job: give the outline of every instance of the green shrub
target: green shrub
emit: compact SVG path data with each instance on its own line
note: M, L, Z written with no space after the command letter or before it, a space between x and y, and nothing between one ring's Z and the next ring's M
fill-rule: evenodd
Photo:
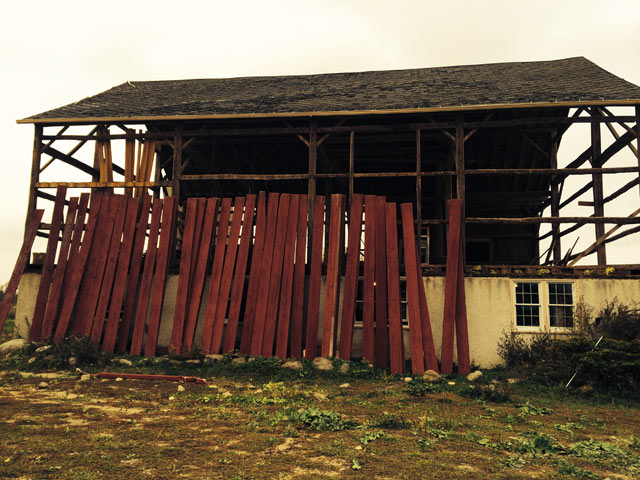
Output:
M299 424L305 428L316 431L337 431L354 428L357 424L357 422L343 418L340 414L332 410L326 411L320 410L314 407L304 409L300 409L290 415L290 419L295 423Z

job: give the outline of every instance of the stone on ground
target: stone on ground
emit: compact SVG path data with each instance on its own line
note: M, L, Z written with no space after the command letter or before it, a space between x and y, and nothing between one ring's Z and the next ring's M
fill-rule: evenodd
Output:
M134 364L129 360L124 358L120 358L118 361L119 364L126 366L131 366Z
M204 363L208 365L209 365L222 362L224 360L224 356L219 354L208 354L204 356Z
M0 344L0 354L5 354L12 353L22 348L29 343L24 339L14 339Z
M423 380L433 383L438 383L442 381L442 377L436 372L434 370L428 369L423 375Z
M348 374L350 370L350 365L347 363L343 363L340 367L339 372L342 374Z
M483 375L481 371L479 370L472 372L467 375L466 378L468 381L473 382L480 378Z
M333 369L333 363L331 359L324 357L317 357L313 360L313 364L316 369L324 371L329 371Z
M282 368L286 368L298 371L303 369L302 363L298 360L290 360L282 364Z

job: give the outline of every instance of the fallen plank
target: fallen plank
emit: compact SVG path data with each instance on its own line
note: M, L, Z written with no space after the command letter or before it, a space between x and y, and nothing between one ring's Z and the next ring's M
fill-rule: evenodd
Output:
M229 308L228 320L224 340L223 349L223 353L227 353L235 350L239 318L245 284L246 269L249 250L252 240L253 221L256 197L255 195L247 195L245 205L242 226L242 230L237 257L237 262L233 282L232 291Z
M131 254L134 242L136 222L140 206L140 199L128 196L125 224L123 230L123 238L118 255L118 262L116 270L108 317L105 327L104 337L101 348L103 352L113 353L117 339L118 325L121 315L129 267L132 256Z
M0 332L2 331L8 314L13 302L24 269L29 259L31 248L35 239L41 220L44 214L44 210L36 210L33 214L25 232L24 240L11 276L7 286L3 297L0 301Z
M65 203L67 187L58 187L56 194L49 235L44 261L40 278L40 282L36 299L32 322L28 338L30 342L39 342L42 338L42 327L44 320L51 284L55 259L57 250Z
M375 226L375 244L376 248L375 259L375 362L378 367L387 367L389 363L388 358L388 321L387 302L386 267L387 263L386 254L386 224L385 220L386 210L386 202L384 197L378 196L375 201L376 215L377 220Z
M397 235L397 224L396 203L387 203L385 219L386 227L387 273L387 287L389 322L389 346L390 370L392 374L401 374L404 370L404 351L400 297L399 274L398 244Z
M143 338L148 315L150 296L157 253L157 244L164 200L156 197L153 201L151 220L143 271L140 287L133 331L131 340L130 355L137 356L142 353Z
M175 229L175 215L177 208L177 202L175 197L165 197L163 203L162 221L161 225L160 236L150 303L148 325L144 352L145 356L151 356L155 355L162 311L162 307L164 300L169 262Z
M313 360L317 354L317 346L321 282L322 252L325 198L324 196L316 196L314 202L311 252L309 290L308 296L307 317L307 326L305 344L304 358L308 360Z
M79 199L78 197L70 198L57 263L53 274L51 290L48 299L44 321L42 327L41 338L46 340L52 336L57 317L66 269L69 258L69 252L77 214ZM86 197L87 202L89 197Z
M362 230L363 196L359 194L353 194L349 216L348 241L346 259L342 313L340 327L339 357L347 361L351 360L351 355L353 332L353 325L355 318L360 257L360 246Z
M251 263L244 318L241 337L240 352L246 354L250 353L255 318L260 278L260 270L266 230L266 197L265 192L260 191L258 197L258 206L256 216L256 220L255 239L251 255Z
M128 346L135 305L137 298L138 281L140 276L144 247L148 225L149 216L151 204L151 197L148 195L136 196L142 199L132 249L130 265L122 316L122 320L118 329L117 350L120 353L125 352Z
M290 346L289 356L293 358L302 358L303 319L304 297L305 283L306 243L307 225L308 205L305 196L301 194L299 204L297 229L296 250L292 304Z

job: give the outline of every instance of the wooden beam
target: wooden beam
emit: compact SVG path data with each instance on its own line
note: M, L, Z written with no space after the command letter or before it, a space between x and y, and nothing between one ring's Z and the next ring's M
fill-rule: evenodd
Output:
M637 154L638 165L640 168L640 105L635 106L636 126L636 132Z
M419 262L422 257L422 251L423 247L421 243L422 233L422 178L421 174L422 170L421 163L422 158L421 143L421 129L416 129L415 139L416 145L416 222L415 229L417 233L417 245Z
M172 196L176 197L179 206L181 202L181 194L180 183L182 179L182 164L183 142L183 138L179 132L177 132L174 137L173 142L173 150L172 181Z
M315 199L316 201L316 184L317 162L317 119L311 117L309 128L309 140L308 165L308 174L307 178L308 186L307 190L308 218L308 245L313 245L313 238L314 230L313 226ZM307 254L307 264L311 264L312 252L310 247ZM315 358L315 350L313 356L310 358Z
M27 212L25 222L25 233L31 222L31 219L37 207L37 196L38 192L37 185L39 178L41 157L40 148L42 140L43 128L41 125L36 125L34 129L34 140L32 157L32 161L30 181Z
M556 265L560 263L562 259L561 239L558 235L559 231L559 225L555 223L552 227L553 236L552 241L553 260ZM553 184L553 180L552 178L551 195L551 215L558 218L560 209L559 205L560 199L560 194L558 186ZM549 156L551 168L557 169L558 165L557 159L558 143L556 140L551 140L551 151ZM555 131L551 136L555 136Z
M60 187L73 188L114 188L141 187L149 188L156 187L171 186L173 182L167 181L156 182L146 181L136 181L132 182L40 182L36 183L36 188L56 188Z
M604 206L602 202L603 198L603 179L601 173L594 173L592 178L593 184L594 217L604 217ZM602 165L600 157L602 152L601 143L601 134L600 123L592 122L591 127L592 166L597 167ZM606 248L604 244L597 247L597 253L598 265L606 265ZM600 238L604 235L604 224L596 224L595 228L596 240ZM594 115L597 113L597 109L592 107L591 114Z
M349 191L348 200L350 203L353 198L354 192L354 184L355 162L355 153L354 149L355 141L355 132L351 130L350 134L349 153Z
M462 250L463 265L466 257L465 252L466 237L465 226L466 209L465 190L465 164L464 141L464 119L462 114L458 114L456 121L456 140L455 157L456 175L457 197L461 202L461 220L460 247Z

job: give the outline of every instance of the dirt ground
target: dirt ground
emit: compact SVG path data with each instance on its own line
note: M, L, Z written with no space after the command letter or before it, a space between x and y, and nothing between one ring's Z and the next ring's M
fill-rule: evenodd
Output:
M367 376L355 368L346 374L312 372L307 364L301 372L280 373L264 361L236 365L229 360L213 368L176 361L158 366L134 360L131 366L109 363L88 368L93 371L182 373L206 378L206 385L158 381L101 379L68 369L60 371L27 370L27 360L0 363L0 478L128 479L132 478L247 479L412 479L429 478L467 479L596 478L625 479L640 478L640 421L637 404L604 404L599 399L570 396L554 390L548 392L518 383L511 385L496 372L488 372L478 381L487 389L508 387L509 400L497 403L474 397L467 381L451 377L436 385L377 372Z

